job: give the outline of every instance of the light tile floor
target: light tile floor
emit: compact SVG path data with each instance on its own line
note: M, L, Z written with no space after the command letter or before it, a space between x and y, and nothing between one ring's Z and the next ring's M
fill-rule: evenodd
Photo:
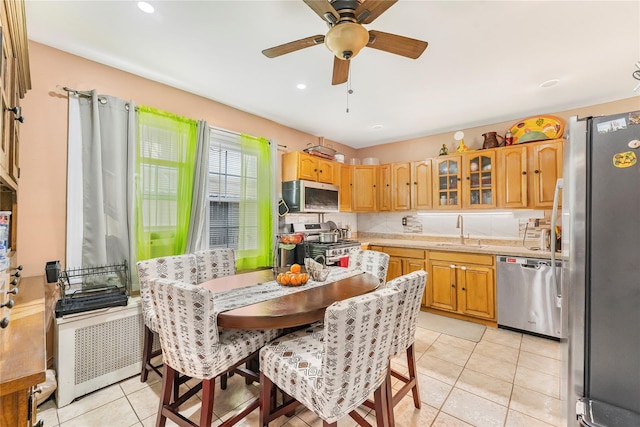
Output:
M411 426L463 427L472 426L537 427L564 426L560 396L561 351L559 342L501 329L487 328L478 343L423 328L417 327L415 344L422 408L416 409L409 394L395 408L396 425L400 427ZM146 383L140 383L138 375L83 397L57 410L54 400L50 399L39 407L38 416L47 427L154 426L161 387L160 378L153 373ZM235 376L230 378L228 390L216 391L214 427L232 415L237 407L258 394L258 385L245 386L243 377ZM321 419L300 406L292 418L282 417L274 422L270 426L303 427L322 425ZM199 394L185 404L183 414L194 421L199 420ZM258 426L258 409L238 425L245 426ZM394 368L406 372L406 359L398 356L392 361ZM337 422L339 427L350 427L358 425L349 416ZM370 423L374 421L374 413L364 410ZM467 322L459 321L459 328L469 327ZM182 387L194 385L188 383Z

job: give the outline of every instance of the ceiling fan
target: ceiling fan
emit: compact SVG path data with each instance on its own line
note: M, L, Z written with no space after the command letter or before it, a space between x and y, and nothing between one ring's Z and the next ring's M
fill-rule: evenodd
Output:
M335 55L333 69L332 85L336 85L344 83L348 80L350 61L364 46L411 58L416 59L423 53L427 46L427 42L394 34L371 30L367 30L362 24L369 24L399 0L303 0L309 7L327 23L330 28L326 35L317 35L294 41L261 51L266 57L273 58L305 48L324 43Z

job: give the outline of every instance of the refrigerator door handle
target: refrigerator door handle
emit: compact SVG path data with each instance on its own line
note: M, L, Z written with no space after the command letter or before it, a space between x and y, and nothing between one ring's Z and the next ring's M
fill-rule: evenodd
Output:
M556 291L557 300L556 304L558 304L560 299L562 298L562 294L559 283L555 266L556 264L556 244L557 238L556 231L556 219L558 210L559 198L559 193L563 186L563 179L561 178L557 180L555 188L554 195L553 207L551 217L551 265L555 267L552 270L552 275L553 281Z

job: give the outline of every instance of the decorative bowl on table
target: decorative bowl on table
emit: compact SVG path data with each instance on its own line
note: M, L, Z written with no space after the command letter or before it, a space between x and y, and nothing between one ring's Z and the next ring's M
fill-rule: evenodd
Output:
M305 268L312 280L320 282L324 282L327 278L331 269L325 267L324 265L310 258L305 258Z
M303 267L297 264L294 264L289 267L279 267L273 269L275 278L278 284L285 286L298 286L306 284L308 282L309 276Z

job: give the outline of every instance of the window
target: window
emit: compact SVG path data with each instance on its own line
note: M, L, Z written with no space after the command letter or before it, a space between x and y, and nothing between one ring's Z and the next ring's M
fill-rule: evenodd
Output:
M270 144L266 139L234 134L226 131L211 129L210 136L208 189L209 215L209 248L228 247L236 249L238 269L267 266L271 264L274 179L272 171L271 152Z

